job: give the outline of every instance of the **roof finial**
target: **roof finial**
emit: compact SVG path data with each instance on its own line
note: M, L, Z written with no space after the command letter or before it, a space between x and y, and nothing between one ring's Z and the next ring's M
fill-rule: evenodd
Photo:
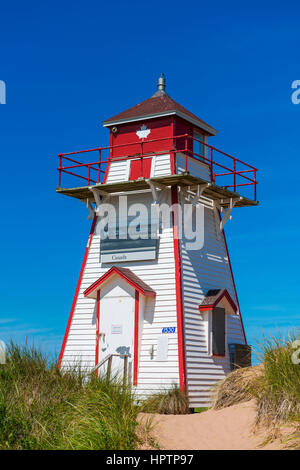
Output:
M158 91L165 92L166 83L165 74L163 73L161 73L161 75L158 79Z

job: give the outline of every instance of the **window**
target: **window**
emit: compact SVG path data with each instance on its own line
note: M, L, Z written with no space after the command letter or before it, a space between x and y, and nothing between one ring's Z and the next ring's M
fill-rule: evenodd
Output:
M202 157L206 157L206 146L202 143L200 142L204 142L205 144L205 135L202 134L197 132L194 132L193 136L195 140L193 142L193 151L196 155L196 157L200 158L202 155Z
M225 308L215 307L212 311L212 354L217 355L224 356L225 354Z

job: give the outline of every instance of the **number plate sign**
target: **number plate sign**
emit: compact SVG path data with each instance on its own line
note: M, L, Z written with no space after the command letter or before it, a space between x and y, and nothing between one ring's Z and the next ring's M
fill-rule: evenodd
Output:
M162 333L175 333L176 329L176 327L166 327L162 328Z

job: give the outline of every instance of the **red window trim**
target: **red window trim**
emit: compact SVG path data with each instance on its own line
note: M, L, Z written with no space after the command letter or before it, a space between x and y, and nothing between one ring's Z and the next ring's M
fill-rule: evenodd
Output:
M213 308L217 306L223 298L224 297L225 297L231 306L235 313L237 312L237 307L227 290L225 290L215 301L213 304L207 305L199 305L199 311L208 311L213 310Z

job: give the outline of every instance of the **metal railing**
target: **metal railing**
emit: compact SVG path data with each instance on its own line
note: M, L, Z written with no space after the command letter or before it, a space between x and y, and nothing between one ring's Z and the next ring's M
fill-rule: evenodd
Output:
M59 154L59 165L57 169L59 173L58 189L62 187L62 175L66 174L83 180L87 186L105 182L105 176L107 172L109 163L113 161L122 161L130 159L140 159L141 163L141 175L143 175L143 160L156 155L169 153L171 157L171 174L176 174L176 158L179 153L184 156L184 170L188 172L190 161L195 160L207 165L209 169L211 181L223 187L227 188L236 192L238 188L248 186L252 191L252 197L255 201L257 197L257 173L258 169L251 165L187 134L177 136L155 139L143 139L136 142L92 149ZM75 155L83 156L97 153L97 158L90 162L84 162L73 159ZM193 150L197 144L201 144L203 151L201 155ZM118 155L114 157L113 152L117 150ZM133 146L134 152L130 152ZM104 159L105 152L107 154Z

